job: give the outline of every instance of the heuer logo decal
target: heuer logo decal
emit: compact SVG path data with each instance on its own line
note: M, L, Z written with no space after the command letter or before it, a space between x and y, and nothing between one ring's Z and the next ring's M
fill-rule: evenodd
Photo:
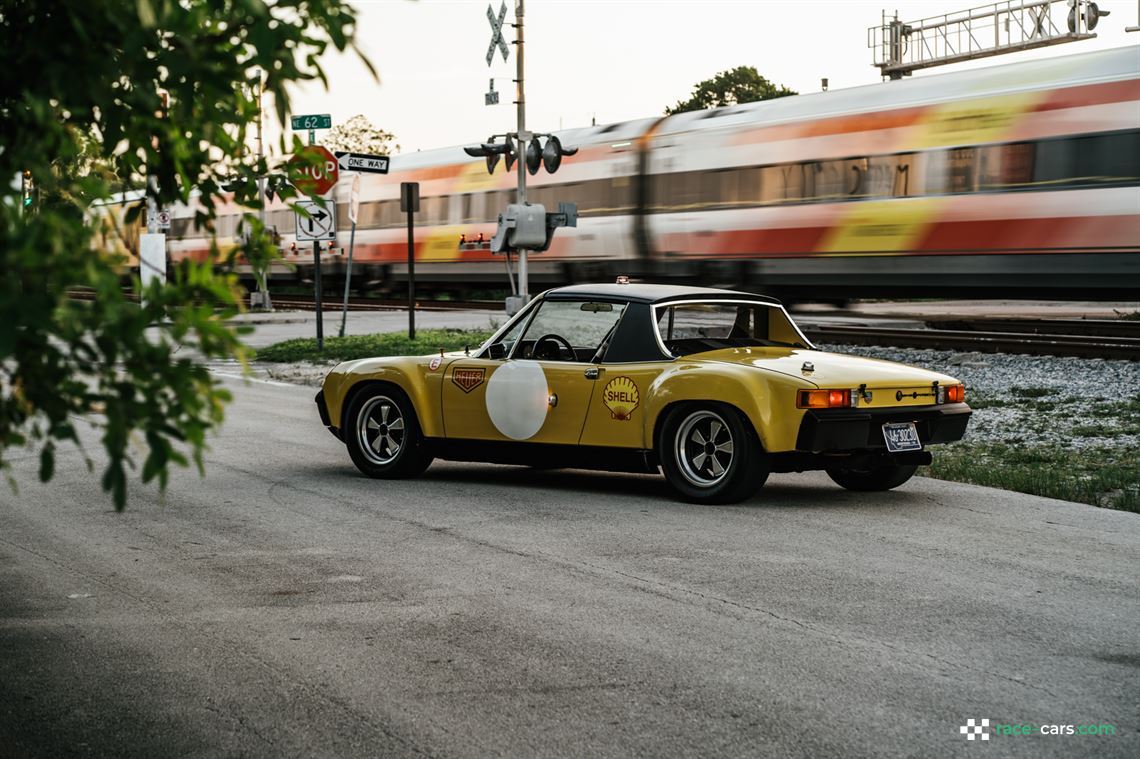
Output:
M629 420L634 410L638 407L640 399L639 392L635 384L629 377L619 376L610 381L604 388L602 392L602 402L610 412L613 419L620 420Z
M468 393L483 383L485 378L485 368L458 368L453 371L452 378L453 383L461 389L464 393Z

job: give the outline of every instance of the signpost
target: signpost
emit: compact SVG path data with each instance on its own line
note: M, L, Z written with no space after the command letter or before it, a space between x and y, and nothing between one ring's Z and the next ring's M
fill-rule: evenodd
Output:
M298 151L289 162L289 174L291 183L300 193L308 195L324 195L335 186L339 178L339 167L337 157L325 147L317 145L309 145Z
M334 201L325 201L323 206L316 201L297 201L296 206L306 212L296 214L296 241L313 241L314 261L314 286L316 321L316 334L318 350L323 352L323 317L320 248L321 240L335 240L336 214Z
M351 223L350 241L345 281L342 316L339 332L339 337L344 337L345 332L352 266L355 232L358 218L360 183L360 175L356 174L353 178L353 182L350 197L350 203L348 215Z
M414 266L414 235L413 231L414 215L419 209L419 182L401 182L401 211L407 213L408 274L409 326L409 340L415 340L414 302L415 281Z
M296 153L289 163L289 173L291 184L301 193L312 196L325 195L335 186L339 178L339 167L336 157L326 148L315 144L315 129L331 129L332 123L330 114L313 114L290 117L293 130L307 129L309 133L309 145ZM302 214L297 215L297 241L312 240L314 257L314 283L316 322L316 334L318 351L323 351L323 318L320 249L321 240L335 240L336 217L334 201L327 201L323 207L314 201L300 201L296 205L307 212L302 220Z
M387 174L389 166L389 157L353 153L344 151L337 151L335 154L339 169L345 171L355 171L369 173Z
M315 114L311 115L300 115L291 117L291 126L294 131L298 131L309 130L309 144L315 143L315 129L330 129L332 125L331 120L331 115L327 114Z
M296 202L296 207L304 211L296 214L296 238L297 242L306 241L334 240L336 223L335 201L330 200L324 201L306 200Z

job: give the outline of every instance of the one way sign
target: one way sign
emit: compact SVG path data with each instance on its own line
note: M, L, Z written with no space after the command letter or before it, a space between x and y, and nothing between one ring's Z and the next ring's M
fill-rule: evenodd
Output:
M315 201L300 201L295 204L299 211L296 215L296 241L335 240L336 210L334 201L323 201L323 205Z
M339 169L343 171L356 171L370 173L388 174L389 157L359 154L338 150L335 154L338 160Z

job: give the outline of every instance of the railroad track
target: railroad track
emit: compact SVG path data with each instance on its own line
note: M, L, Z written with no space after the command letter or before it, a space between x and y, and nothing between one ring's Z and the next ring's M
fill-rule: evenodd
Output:
M503 310L503 301L482 301L478 300L460 301L441 301L421 300L416 303L417 310ZM379 311L398 310L407 310L407 300L383 300L359 298L349 298L349 310ZM285 296L272 296L274 308L315 311L314 299L308 298ZM343 299L337 298L330 301L322 301L322 311L340 311L343 305Z
M913 329L884 326L850 325L814 325L803 329L810 339L829 343L935 349L969 352L1064 356L1126 360L1140 360L1140 322L1127 320L1077 320L980 318L976 320L929 320L926 329ZM416 310L501 310L501 301L469 300L465 301L419 301ZM407 309L407 300L381 300L365 298L349 298L349 305L352 310L381 311ZM314 299L296 296L273 297L274 307L283 309L314 310ZM74 299L89 300L94 296L90 291L74 290L68 293ZM338 311L344 301L322 302L322 311Z
M1025 320L1020 331L985 331L978 329L914 329L853 325L818 325L804 330L809 338L825 342L875 346L886 346L997 353L1063 356L1128 360L1140 360L1140 337L1130 335L1073 334L1065 332L1065 324L1055 325L1049 320Z

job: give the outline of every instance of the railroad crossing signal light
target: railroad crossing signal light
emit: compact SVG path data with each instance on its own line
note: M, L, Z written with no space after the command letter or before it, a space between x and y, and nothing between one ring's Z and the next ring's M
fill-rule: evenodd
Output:
M32 175L30 171L25 169L22 173L22 205L24 209L30 208L33 204L33 186Z
M563 156L570 156L574 155L578 152L578 148L564 148L559 139L555 136L551 135L547 140L542 152L542 156L543 164L547 172L552 174L556 172L560 165Z
M507 172L511 171L518 157L518 151L513 137L509 134L505 136L505 141L507 148L505 155L505 165Z
M578 148L565 148L558 138L552 135L546 135L545 144L540 136L535 136L526 145L523 159L528 172L532 175L536 174L540 167L545 167L548 173L554 173L560 166L562 157L574 155L578 152ZM503 156L507 172L511 171L516 160L521 159L513 135L507 134L503 144L495 143L496 137L492 136L488 141L476 146L467 146L463 148L468 155L474 157L485 157L489 174L493 174L501 155Z
M1096 28L1100 17L1110 15L1110 11L1100 10L1096 2L1087 2L1079 12L1081 16L1086 23L1086 31L1091 32ZM1070 3L1070 8L1067 19L1067 26L1070 33L1077 33L1078 9L1076 3Z

